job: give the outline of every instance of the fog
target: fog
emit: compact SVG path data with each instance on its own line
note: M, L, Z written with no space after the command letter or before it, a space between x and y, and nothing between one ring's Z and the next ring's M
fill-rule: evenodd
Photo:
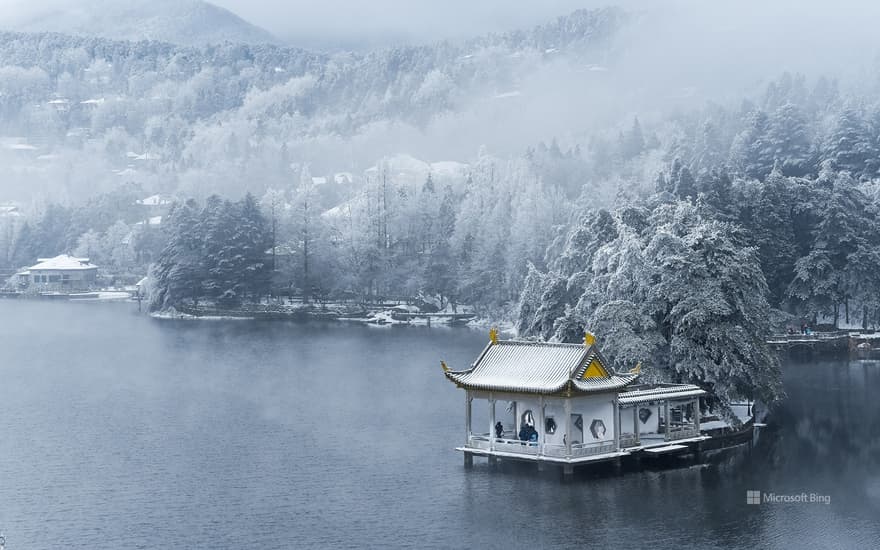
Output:
M528 51L525 61L506 62L509 73L495 79L497 61L515 58L521 52L489 50L477 69L488 75L483 83L450 90L439 104L416 105L409 96L397 99L418 115L406 117L397 112L357 112L402 82L416 89L431 76L419 71L408 77L386 77L381 70L358 76L375 87L374 97L368 96L353 104L330 104L308 128L278 129L275 144L283 140L294 155L322 170L347 170L358 174L382 156L407 153L429 160L470 160L483 145L499 156L520 155L527 147L556 138L565 144L586 144L594 133L615 134L636 116L648 124L661 123L670 112L699 110L709 102L730 106L761 94L767 83L784 72L803 73L811 83L824 74L839 78L844 88L864 87L874 82L873 70L878 49L872 25L880 16L880 6L869 1L801 2L786 0L769 4L755 0L708 2L678 0L664 3L629 1L612 3L629 11L628 23L614 33L609 47L549 54ZM449 40L467 54L474 38L511 29L529 30L579 8L605 6L609 2L562 0L538 3L491 0L477 3L454 0L445 3L386 0L368 3L331 0L322 3L220 0L217 4L266 29L289 44L325 50L385 48L402 44L417 45ZM288 83L277 79L268 83L242 77L242 89L266 88L267 109L251 109L245 96L242 107L225 108L192 124L194 168L187 174L171 171L173 180L194 182L190 187L211 190L205 179L221 180L230 178L219 159L206 155L221 143L234 127L237 133L250 132L253 117L276 118L266 114L288 98ZM94 174L44 162L39 170L20 170L11 179L18 189L51 189L59 181L96 181ZM71 0L0 0L0 25L12 28L19 22L64 7L75 10L88 3ZM114 146L123 152L145 146L130 105L111 108L108 104L98 110L103 128L129 127L127 141ZM359 114L367 121L343 132L324 127L340 117ZM175 83L179 95L196 94L205 81L201 77ZM410 51L404 54L423 66L445 49ZM130 101L147 103L145 84L132 80ZM35 119L43 123L47 116L41 112L13 135L31 135ZM163 175L147 186L174 188ZM97 87L82 99L111 93ZM0 59L0 66L16 66L18 59ZM127 168L112 159L107 161L116 172ZM168 88L153 88L151 95L166 95ZM29 178L52 179L34 186ZM93 88L65 82L68 89ZM226 182L222 189L236 188L237 182ZM162 119L170 113L150 113ZM254 181L253 173L239 179ZM103 186L88 184L90 192ZM80 191L67 189L75 197Z

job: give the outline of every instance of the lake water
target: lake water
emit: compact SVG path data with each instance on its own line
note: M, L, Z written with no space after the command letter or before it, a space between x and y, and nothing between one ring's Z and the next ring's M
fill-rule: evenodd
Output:
M832 361L787 364L785 378L788 396L754 446L730 452L713 464L605 476L579 472L571 483L563 484L554 470L538 474L532 465L504 465L492 470L479 458L472 470L464 470L462 456L452 449L463 440L464 395L442 377L440 358L457 368L472 362L487 340L486 334L465 329L368 327L346 324L161 321L137 314L131 304L85 304L0 301L0 529L7 538L7 550L73 548L395 548L534 547L817 548L872 548L880 543L880 363ZM790 503L745 504L747 489L779 494L813 493L830 496L830 504Z

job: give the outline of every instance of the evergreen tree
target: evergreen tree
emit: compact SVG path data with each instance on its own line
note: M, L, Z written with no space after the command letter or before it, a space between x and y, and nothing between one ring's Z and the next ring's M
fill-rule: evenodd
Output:
M638 157L645 149L645 140L641 126L638 117L634 117L632 125L625 133L621 133L619 139L621 156L625 160L629 160Z
M677 197L681 199L691 198L696 199L698 192L696 181L690 170L687 166L680 166L676 173L674 175L674 192Z
M787 287L794 274L794 265L798 255L794 231L794 197L789 185L789 180L783 176L780 170L774 170L761 187L760 198L753 214L751 226L746 228L746 234L755 247L768 285L770 303L776 307L781 307L786 295Z
M801 302L809 314L830 314L836 326L840 316L842 304L847 311L852 294L849 282L849 259L866 246L866 231L873 227L864 206L868 201L856 187L855 182L847 173L834 174L831 170L830 163L826 163L817 182L815 212L816 223L812 231L812 243L808 254L798 259L795 265L795 276L789 287L789 295Z
M833 163L834 169L850 172L855 179L864 176L869 178L877 175L878 165L878 150L874 143L869 129L861 113L854 109L848 108L841 111L832 130L826 139L822 149L822 159Z
M236 226L236 231L233 241L236 245L240 259L240 265L238 277L242 282L242 288L246 295L252 298L257 299L268 294L270 290L271 278L271 267L269 254L271 245L271 234L267 222L260 209L254 196L248 193L237 205L239 223Z
M756 110L749 115L746 128L737 135L731 148L730 159L731 165L740 173L748 177L762 180L771 171L774 164L774 146L769 142L768 137L770 123L767 115L764 111Z
M188 302L197 305L203 294L202 283L205 278L204 265L202 258L202 248L204 237L200 230L198 205L192 200L175 205L168 216L170 240L151 269L152 287L150 309L156 311L184 305Z
M781 173L786 176L803 176L811 171L813 163L811 148L811 140L804 115L798 107L790 103L786 103L778 108L770 118L767 131L767 143L771 150L774 160L780 163Z

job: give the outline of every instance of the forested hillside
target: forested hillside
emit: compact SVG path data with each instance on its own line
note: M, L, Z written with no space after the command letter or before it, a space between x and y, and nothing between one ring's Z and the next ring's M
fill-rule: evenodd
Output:
M112 188L123 180L141 183L157 191L172 192L203 198L214 192L241 196L246 190L261 195L269 185L286 185L297 176L287 168L292 163L310 163L315 171L361 171L391 147L415 141L422 128L436 120L450 124L445 114L469 113L439 132L459 132L484 126L516 104L520 83L562 58L583 67L601 60L600 56L623 16L618 10L581 11L529 31L482 37L465 42L394 48L364 54L344 53L329 55L269 45L226 44L189 48L155 41L132 42L54 34L0 33L0 159L8 194L20 199L52 194L66 201ZM437 141L468 141L468 134L437 136ZM474 155L481 142L470 141L465 154Z
M712 107L690 115L671 119L678 132L666 146L667 167L656 175L653 190L612 210L582 210L577 221L549 247L544 266L532 267L524 286L518 318L519 333L577 342L585 330L597 331L612 359L622 368L642 361L660 379L699 380L712 385L717 395L729 399L750 395L772 401L777 394L775 359L764 346L765 335L785 325L771 326L771 307L791 314L787 325L846 322L867 327L880 325L880 236L878 160L880 110L867 96L839 93L835 82L820 78L809 87L804 78L785 75L768 86L764 95L745 102L738 108Z

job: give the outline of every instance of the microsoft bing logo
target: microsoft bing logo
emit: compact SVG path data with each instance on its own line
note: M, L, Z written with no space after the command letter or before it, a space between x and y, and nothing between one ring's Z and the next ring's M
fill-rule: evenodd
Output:
M750 505L757 505L761 504L761 492L759 491L747 490L746 495L746 503Z

